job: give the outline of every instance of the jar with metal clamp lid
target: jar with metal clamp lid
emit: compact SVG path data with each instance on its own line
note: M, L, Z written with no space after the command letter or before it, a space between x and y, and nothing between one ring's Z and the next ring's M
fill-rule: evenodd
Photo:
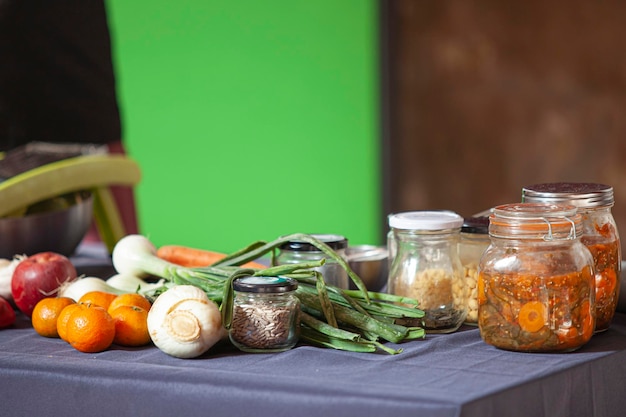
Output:
M522 202L544 202L558 204L569 204L575 206L582 215L583 229L581 240L592 253L595 265L595 282L596 332L601 332L608 329L615 313L620 295L621 245L617 227L611 209L614 204L613 188L607 185L590 183L546 183L524 187L522 191Z
M594 264L590 251L581 242L582 229L582 217L573 206L565 206L543 203L517 203L495 207L490 217L489 232L491 243L483 255L479 266L478 295L479 308L478 321L481 337L487 343L506 350L533 352L568 351L575 350L590 340L595 329Z
M307 242L295 240L280 244L276 262L279 265L315 261L325 259L325 264L314 269L321 273L326 283L344 289L349 289L349 278L346 270L336 261L328 257L318 248L314 245ZM339 256L346 259L346 250L348 246L348 239L343 236L334 234L312 234L311 236L324 243L332 249Z
M393 236L393 245L395 252L388 280L388 293L414 298L419 302L418 307L425 312L425 316L416 323L402 323L404 324L422 326L428 333L449 333L458 329L465 319L467 312L467 298L462 267L458 252L459 235L463 221L462 217L452 211L416 211L396 214L388 218Z

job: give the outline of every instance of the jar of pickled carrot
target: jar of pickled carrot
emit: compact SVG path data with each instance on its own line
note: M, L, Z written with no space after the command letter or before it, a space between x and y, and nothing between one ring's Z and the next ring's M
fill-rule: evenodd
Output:
M524 202L545 202L559 204L570 204L577 207L582 216L583 226L582 242L586 245L593 255L595 266L595 280L596 332L601 332L608 329L615 313L620 295L621 245L617 227L611 211L614 204L613 188L607 185L590 183L548 183L528 186L523 188L522 197Z
M478 324L481 336L485 342L501 349L528 352L560 352L573 351L589 341L595 330L594 264L592 254L581 241L583 229L582 216L574 206L543 203L518 203L494 207L489 219L489 234L491 243L482 256L479 266L478 289Z

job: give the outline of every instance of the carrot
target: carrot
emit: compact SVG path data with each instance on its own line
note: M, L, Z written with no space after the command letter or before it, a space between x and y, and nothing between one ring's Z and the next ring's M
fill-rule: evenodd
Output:
M208 266L226 257L228 255L222 253L209 250L193 248L180 245L165 245L158 248L157 253L158 257L172 263L186 267L201 267ZM242 267L249 268L265 269L266 266L257 262L252 261L242 265Z
M518 317L519 324L522 329L528 332L533 333L538 331L544 327L547 316L545 306L540 301L531 301L524 304L520 309Z

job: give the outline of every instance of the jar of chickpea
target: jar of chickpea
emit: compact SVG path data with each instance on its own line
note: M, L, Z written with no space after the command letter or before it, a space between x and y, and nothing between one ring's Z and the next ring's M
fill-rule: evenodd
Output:
M393 259L388 280L388 293L409 297L417 300L425 315L418 323L405 323L409 325L421 326L429 333L450 333L458 329L465 319L467 312L467 297L463 269L458 252L459 239L463 218L452 211L415 211L395 214L388 219L393 237L393 243L396 253Z
M463 270L468 299L467 310L467 316L465 320L465 324L472 325L477 325L478 315L477 283L478 277L478 268L481 257L491 242L488 234L489 220L488 216L481 216L466 218L461 229L459 249L459 255L463 266Z

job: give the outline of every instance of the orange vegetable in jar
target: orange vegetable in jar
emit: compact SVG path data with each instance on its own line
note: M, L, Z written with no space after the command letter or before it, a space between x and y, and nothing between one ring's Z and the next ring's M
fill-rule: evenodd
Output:
M520 308L518 315L518 321L521 329L532 333L537 332L546 325L548 319L547 310L544 304L538 301L529 301Z
M621 252L621 245L616 223L611 211L614 204L614 194L613 187L605 184L587 183L549 183L527 186L522 189L522 198L524 202L537 202L567 204L575 206L582 217L583 228L581 240L592 254L594 261L596 294L595 299L596 319L595 332L602 332L609 328L617 307L620 292Z
M593 239L583 237L582 240L590 251L594 259L595 267L595 283L596 327L596 331L601 331L605 330L609 327L616 310L619 299L620 290L619 281L621 262L619 253L620 249L618 239L606 244L596 243L592 243Z
M482 339L486 342L501 349L530 352L572 351L587 343L593 335L595 326L594 270L593 258L581 241L582 220L575 207L536 203L522 203L496 207L490 218L489 232L492 242L481 259L477 286L479 306L478 323Z
M593 334L595 322L592 299L593 293L593 283L590 268L560 276L547 277L515 274L496 276L483 273L478 277L484 290L479 309L479 324L481 335L486 342L504 349L520 351L566 351L573 350L588 342ZM522 299L514 295L527 294Z

